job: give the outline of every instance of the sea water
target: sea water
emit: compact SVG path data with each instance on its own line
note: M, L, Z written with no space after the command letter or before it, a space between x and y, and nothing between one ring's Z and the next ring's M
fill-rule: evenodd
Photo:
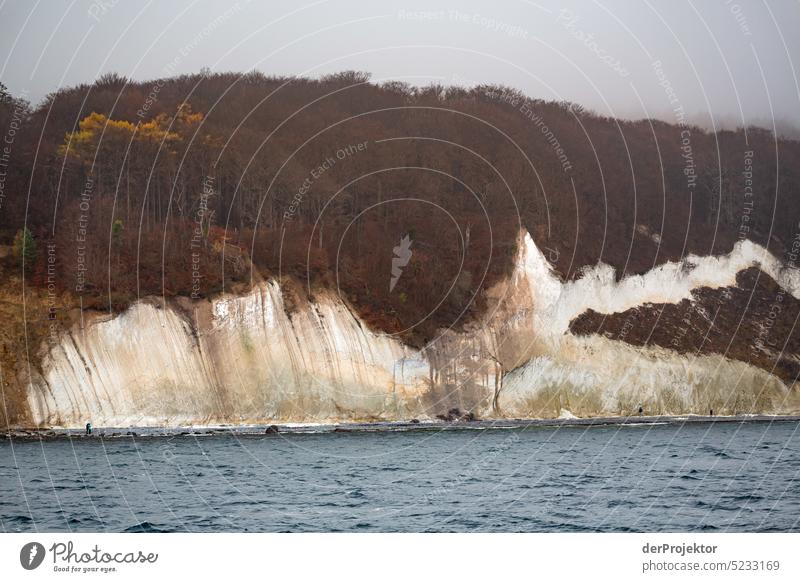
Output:
M0 527L5 531L89 532L250 531L510 532L585 531L798 531L800 525L800 422L679 423L634 426L579 426L462 430L395 430L247 435L236 434L63 438L48 440L7 440L0 442Z

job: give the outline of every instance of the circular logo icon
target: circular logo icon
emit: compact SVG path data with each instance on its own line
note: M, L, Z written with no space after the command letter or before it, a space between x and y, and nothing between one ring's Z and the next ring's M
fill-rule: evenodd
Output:
M27 570L33 570L40 566L45 557L45 549L43 545L37 542L30 542L23 546L20 552L20 562L23 568Z

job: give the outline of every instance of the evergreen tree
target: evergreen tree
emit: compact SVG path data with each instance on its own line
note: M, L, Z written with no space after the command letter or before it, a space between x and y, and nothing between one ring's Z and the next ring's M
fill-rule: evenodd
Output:
M35 263L38 254L36 242L30 230L26 227L16 233L13 243L13 252L15 257L24 262L28 269Z

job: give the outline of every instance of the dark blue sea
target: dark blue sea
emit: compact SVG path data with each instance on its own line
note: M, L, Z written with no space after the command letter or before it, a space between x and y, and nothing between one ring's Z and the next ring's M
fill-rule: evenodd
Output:
M707 423L443 430L319 431L255 435L234 434L68 438L0 441L0 527L2 531L87 532L257 531L416 532L715 531L798 531L800 518L800 425L796 422Z

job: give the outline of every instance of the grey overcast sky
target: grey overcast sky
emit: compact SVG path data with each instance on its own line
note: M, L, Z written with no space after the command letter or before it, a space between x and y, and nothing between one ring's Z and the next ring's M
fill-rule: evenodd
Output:
M267 74L314 76L347 69L369 70L375 81L397 79L420 85L502 83L539 98L572 100L603 114L632 118L656 117L675 122L674 108L681 106L690 120L710 127L712 114L715 123L727 127L749 123L790 128L800 127L800 2L796 0L672 0L552 2L519 0L471 1L431 0L368 1L342 0L239 1L229 3L207 0L152 1L136 0L4 0L0 5L0 79L15 96L25 94L34 104L57 88L91 81L109 70L139 80L195 72L206 66L213 71L244 71L256 69Z

